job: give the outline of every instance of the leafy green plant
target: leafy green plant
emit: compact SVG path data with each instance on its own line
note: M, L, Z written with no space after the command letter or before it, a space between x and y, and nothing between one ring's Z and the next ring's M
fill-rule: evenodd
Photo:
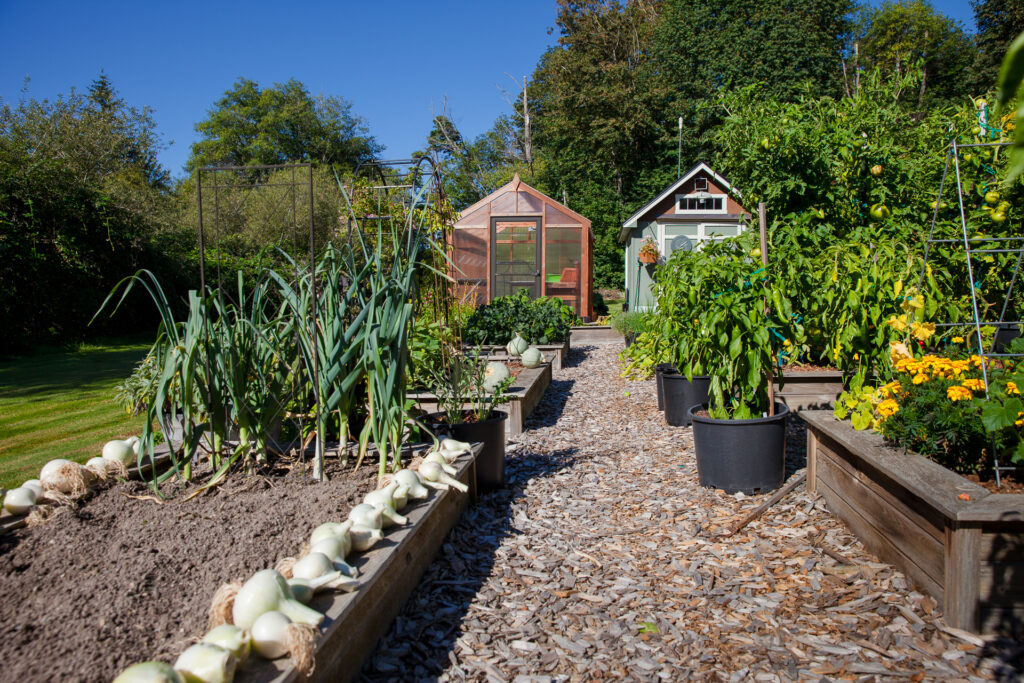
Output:
M515 378L510 376L497 385L493 392L488 393L485 384L488 361L485 353L478 347L475 352L465 353L457 353L453 355L447 368L430 367L428 371L432 378L432 390L438 398L438 407L452 424L471 421L478 422L489 419L495 409L509 401L508 389L514 382Z
M650 314L637 311L626 311L613 316L610 321L611 326L617 331L625 335L629 335L638 336L646 330L649 322L654 317Z
M524 289L516 294L495 298L488 304L482 305L476 309L466 322L462 337L466 343L473 345L489 344L504 345L518 333L532 344L552 344L564 342L568 337L570 327L577 322L577 317L571 308L558 298L541 297L532 300Z

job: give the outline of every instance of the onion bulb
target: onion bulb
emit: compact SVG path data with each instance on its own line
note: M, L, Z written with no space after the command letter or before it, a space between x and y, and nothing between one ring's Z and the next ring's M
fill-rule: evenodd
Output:
M185 683L184 677L170 665L163 662L149 661L133 665L126 669L114 679L113 683Z
M394 480L407 489L408 493L408 498L414 500L429 498L429 492L416 472L406 469L402 469L394 474Z
M383 539L383 532L379 529L373 529L363 526L357 525L352 527L349 533L353 548L358 551L367 551L379 541Z
M425 456L424 461L436 463L446 473L453 476L456 475L458 471L455 467L451 466L441 453L437 451L432 451Z
M30 479L25 481L22 485L22 487L29 488L35 492L36 498L37 500L43 496L43 488L41 483L39 479Z
M85 494L94 477L93 473L77 463L63 459L56 459L47 463L42 469L39 477L44 490L51 490L65 495L78 496Z
M381 529L383 525L383 521L381 511L372 505L362 503L353 507L349 514L348 519L352 521L356 526L361 526L372 529Z
M322 622L324 615L296 601L285 579L276 570L268 569L256 573L244 584L235 597L232 609L232 622L238 627L251 632L256 619L263 614L270 611L280 611L297 623L304 623L316 626Z
M262 656L268 659L276 659L289 654L298 672L305 675L313 669L313 651L316 633L315 629L309 625L293 623L284 613L271 611L259 616L252 630L253 647Z
M315 545L320 541L332 537L337 537L347 539L348 531L354 524L350 521L340 523L334 522L329 522L319 525L312 533L310 539L310 544ZM344 552L347 554L348 550Z
M443 455L450 460L454 459L463 454L470 453L472 449L470 443L460 441L450 438L446 438L441 441L440 446Z
M4 497L3 502L3 508L12 514L17 515L29 513L35 507L37 497L34 490L25 486L9 490Z
M363 502L377 509L381 513L383 525L385 527L396 525L403 525L408 522L407 518L399 514L396 510L396 503L393 497L393 493L398 487L397 483L392 482L387 488L373 491L366 495Z
M430 485L447 488L449 486L464 492L468 492L468 486L451 477L442 470L441 466L434 462L424 461L420 466L419 473L426 481Z
M237 661L233 654L225 648L206 642L200 642L186 649L178 658L175 663L174 668L183 674L187 683L230 683L234 677Z
M315 591L306 579L293 578L287 579L288 586L291 590L293 595L297 601L308 606L315 594Z
M332 537L323 539L311 547L310 554L315 553L324 555L332 564L333 568L340 571L350 577L358 577L358 570L346 562L346 556L351 551L352 545L349 534L346 530L345 537ZM293 566L293 576L295 575Z
M339 589L351 591L357 587L358 581L338 570L334 562L327 556L322 553L313 551L309 553L294 564L292 571L294 580L303 582L301 590L310 589L314 591L322 589ZM354 568L348 567L354 572Z
M102 454L103 459L113 460L121 463L126 466L133 464L136 460L132 444L121 440L108 441L103 447Z
M208 643L218 646L230 652L240 664L244 663L250 654L251 640L247 632L236 626L229 624L223 624L212 629L203 637L201 642Z

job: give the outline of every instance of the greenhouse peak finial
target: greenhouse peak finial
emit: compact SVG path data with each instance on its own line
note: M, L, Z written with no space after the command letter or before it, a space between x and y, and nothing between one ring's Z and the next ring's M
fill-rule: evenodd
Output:
M521 180L518 173L515 173L513 178L512 181L513 189L516 190L520 185L522 181Z

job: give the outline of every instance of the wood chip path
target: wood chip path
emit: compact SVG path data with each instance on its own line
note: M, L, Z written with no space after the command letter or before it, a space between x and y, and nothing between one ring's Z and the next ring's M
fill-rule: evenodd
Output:
M767 497L724 494L698 486L690 428L667 427L656 408L654 381L630 382L619 378L619 342L574 349L521 436L508 445L507 488L484 496L465 515L360 674L366 680L576 681L581 680L865 680L1015 680L1023 649L1016 643L983 639L945 627L935 601L914 590L906 576L871 555L802 485L733 537L716 539ZM803 433L798 424L790 428L789 470L802 467Z

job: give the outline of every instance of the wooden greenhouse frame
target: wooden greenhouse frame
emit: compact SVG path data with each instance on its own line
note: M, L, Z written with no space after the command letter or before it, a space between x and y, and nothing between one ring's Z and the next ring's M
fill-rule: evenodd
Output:
M589 320L593 317L593 235L591 221L523 182L517 174L512 181L463 211L452 232L452 275L459 298L479 304L487 303L496 297L515 293L525 288L533 298L544 296L560 298L575 310L577 314Z

